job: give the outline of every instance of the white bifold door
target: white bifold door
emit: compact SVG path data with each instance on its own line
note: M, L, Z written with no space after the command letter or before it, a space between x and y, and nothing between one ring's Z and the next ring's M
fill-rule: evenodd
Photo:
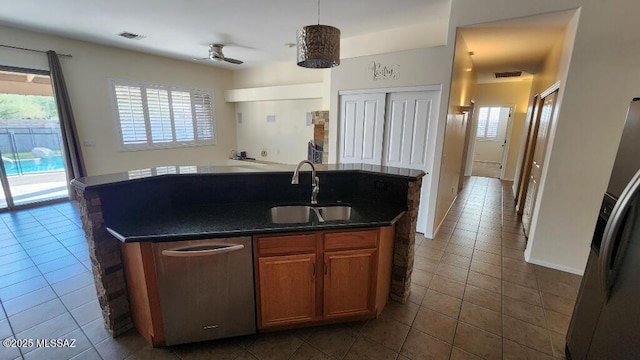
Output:
M347 95L341 96L341 122L340 163L363 163L377 165L381 165L384 127L385 101L386 95L387 94L383 93L369 94Z
M417 223L417 231L427 234L433 234L433 214L428 210L436 204L431 204L430 194L431 176L435 150L435 129L440 91L409 91L405 92L341 95L340 138L340 163L363 163L421 170L429 174L423 178L420 206Z

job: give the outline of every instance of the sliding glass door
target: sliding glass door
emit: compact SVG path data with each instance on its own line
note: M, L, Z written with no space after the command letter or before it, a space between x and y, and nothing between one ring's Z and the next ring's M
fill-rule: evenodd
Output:
M60 128L56 106L50 79L47 71L10 71L0 68L0 151L3 169L0 174L3 193L0 199L0 208L11 208L45 201L68 198L68 192Z

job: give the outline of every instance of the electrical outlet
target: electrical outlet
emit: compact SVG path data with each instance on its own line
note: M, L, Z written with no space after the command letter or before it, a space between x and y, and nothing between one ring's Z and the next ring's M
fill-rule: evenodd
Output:
M262 149L261 154L262 157L267 157L268 154L266 149Z
M269 122L276 122L276 116L274 115L269 115L266 117L266 121Z

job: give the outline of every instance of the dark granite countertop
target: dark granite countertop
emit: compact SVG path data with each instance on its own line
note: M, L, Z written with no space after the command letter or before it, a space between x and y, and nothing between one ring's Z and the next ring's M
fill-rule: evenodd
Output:
M360 200L355 200L344 204L352 205L352 213L351 220L345 221L328 221L322 224L315 221L307 223L283 224L275 224L270 222L269 208L276 205L292 205L293 203L276 204L269 202L221 203L203 205L197 205L189 208L160 210L149 214L139 214L137 218L129 216L121 218L113 218L107 226L107 230L118 239L124 242L133 242L150 241L154 242L188 240L252 235L258 234L345 229L387 226L394 224L404 213L405 209L398 205L385 203ZM317 206L329 205L334 203L321 204ZM296 203L303 206L309 204Z
M244 174L259 173L264 174L293 173L296 165L252 165L248 163L247 165L225 166L166 166L134 170L118 173L83 177L71 180L71 184L81 190L85 190L157 177L177 176L186 177L186 176ZM414 180L421 178L425 173L419 170L363 164L337 164L335 165L315 165L317 173L340 172L355 172L377 174ZM305 173L311 169L305 165L301 170Z

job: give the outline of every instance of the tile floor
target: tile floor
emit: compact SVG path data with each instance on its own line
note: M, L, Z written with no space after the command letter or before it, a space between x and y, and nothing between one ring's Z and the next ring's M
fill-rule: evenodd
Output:
M410 300L405 305L390 301L379 319L369 321L288 331L158 349L151 348L134 330L113 340L104 329L90 269L90 261L77 210L71 202L0 215L0 338L59 338L76 339L75 348L0 348L0 359L262 359L541 359L564 358L564 339L581 277L528 264L523 259L525 240L512 206L511 183L502 183L496 179L472 177L468 181L435 240L418 236Z

